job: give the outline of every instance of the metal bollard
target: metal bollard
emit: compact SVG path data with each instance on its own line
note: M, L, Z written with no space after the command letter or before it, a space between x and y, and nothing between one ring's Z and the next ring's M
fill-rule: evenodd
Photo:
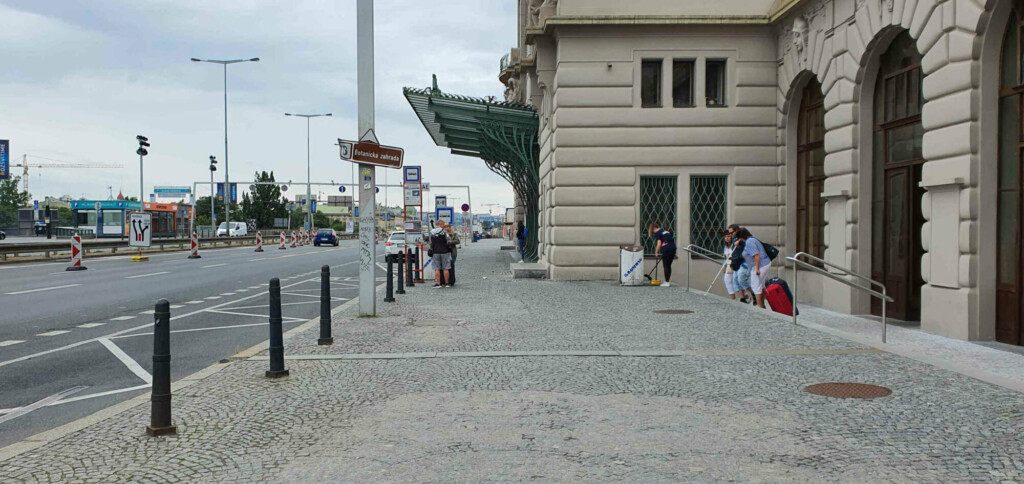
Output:
M401 295L405 294L404 286L403 282L405 278L405 273L403 261L404 253L399 253L394 256L397 264L397 287L395 291L395 294Z
M387 275L386 286L386 294L383 302L394 302L395 300L393 290L394 290L393 283L394 274L393 271L393 266L394 258L391 254L386 256L387 267L386 271Z
M417 245L416 250L415 258L416 266L416 270L413 274L418 274L418 277L416 277L416 283L425 283L423 271L423 264L421 256L422 254L422 249L421 245Z
M413 271L413 266L412 253L411 249L407 247L405 251L406 263L406 269L407 273L406 285L411 288L415 286Z
M330 291L330 270L329 265L323 265L321 269L320 321L320 336L318 340L318 345L333 345L333 338L331 334L331 311L330 304L331 300Z
M151 394L151 423L146 428L147 435L154 436L176 434L176 426L172 425L171 412L171 384L170 363L171 359L170 350L170 306L168 300L162 299L155 304L154 326L153 376Z
M282 327L281 295L280 290L280 282L278 278L272 278L270 281L269 292L270 309L269 322L269 346L270 368L266 373L266 378L279 378L289 376L289 371L285 369Z

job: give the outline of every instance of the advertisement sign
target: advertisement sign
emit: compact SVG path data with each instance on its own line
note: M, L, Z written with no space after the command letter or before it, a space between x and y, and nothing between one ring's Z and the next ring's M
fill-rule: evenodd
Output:
M353 221L347 221L346 224L346 233L350 234L354 232L354 225Z
M0 140L0 180L10 178L9 148L9 140Z
M435 207L447 207L447 197L444 195L439 195L435 196Z
M151 247L151 237L152 213L133 213L130 215L129 236L129 246L134 247Z
M513 208L506 208L504 222L506 224L514 224L515 220L515 209Z
M235 204L237 203L237 183L231 183L230 192L230 203ZM217 189L216 194L218 202L224 202L224 183L220 182L222 183L217 183Z
M422 205L422 200L421 191L418 186L406 186L404 190L405 194L404 199L404 205Z

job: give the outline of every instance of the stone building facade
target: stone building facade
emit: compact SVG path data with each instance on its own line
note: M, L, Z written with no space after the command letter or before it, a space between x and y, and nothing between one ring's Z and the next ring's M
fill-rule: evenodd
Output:
M1023 344L1022 286L1024 251L1021 233L1022 43L1023 2L1016 0L720 0L715 2L654 0L519 0L519 45L503 59L500 77L508 100L532 104L540 114L540 261L553 279L616 279L619 245L645 244L644 225L655 218L675 229L680 244L714 245L713 230L724 222L741 224L790 255L803 251L882 282L896 301L887 308L892 317L920 321L924 330L956 338ZM804 297L835 311L873 313L881 308L863 293L805 270L799 275ZM694 279L716 269L695 263Z

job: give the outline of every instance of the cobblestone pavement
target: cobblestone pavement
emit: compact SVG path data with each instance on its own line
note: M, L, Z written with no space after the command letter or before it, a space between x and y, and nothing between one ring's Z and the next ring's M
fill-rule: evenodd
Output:
M395 304L382 306L382 317L355 319L345 312L335 317L333 347L316 346L317 328L311 327L285 342L291 378L274 382L261 377L267 363L257 358L236 361L175 394L174 411L178 437L147 438L148 405L142 404L0 463L0 482L505 482L509 481L748 482L1024 482L1024 395L953 372L866 347L717 300L670 288L620 288L608 283L566 283L510 280L506 255L497 252L497 242L481 242L460 253L458 288L414 287ZM872 383L893 389L891 396L872 400L834 399L806 393L805 385L832 381ZM552 351L645 351L665 356L530 356L527 352ZM654 315L652 309L689 309L693 315ZM522 356L487 357L470 352L511 351ZM346 353L361 359L340 359Z

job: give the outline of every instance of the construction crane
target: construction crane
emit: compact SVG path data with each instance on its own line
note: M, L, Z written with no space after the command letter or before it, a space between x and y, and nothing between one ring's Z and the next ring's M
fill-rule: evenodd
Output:
M74 163L33 155L23 154L21 163L12 165L15 167L23 167L23 191L29 192L29 167L36 168L123 168L122 164L79 163ZM29 157L36 158L48 161L49 163L29 163L27 159Z
M501 204L485 204L481 205L488 208L489 215L493 215L493 207L500 207L503 205Z

